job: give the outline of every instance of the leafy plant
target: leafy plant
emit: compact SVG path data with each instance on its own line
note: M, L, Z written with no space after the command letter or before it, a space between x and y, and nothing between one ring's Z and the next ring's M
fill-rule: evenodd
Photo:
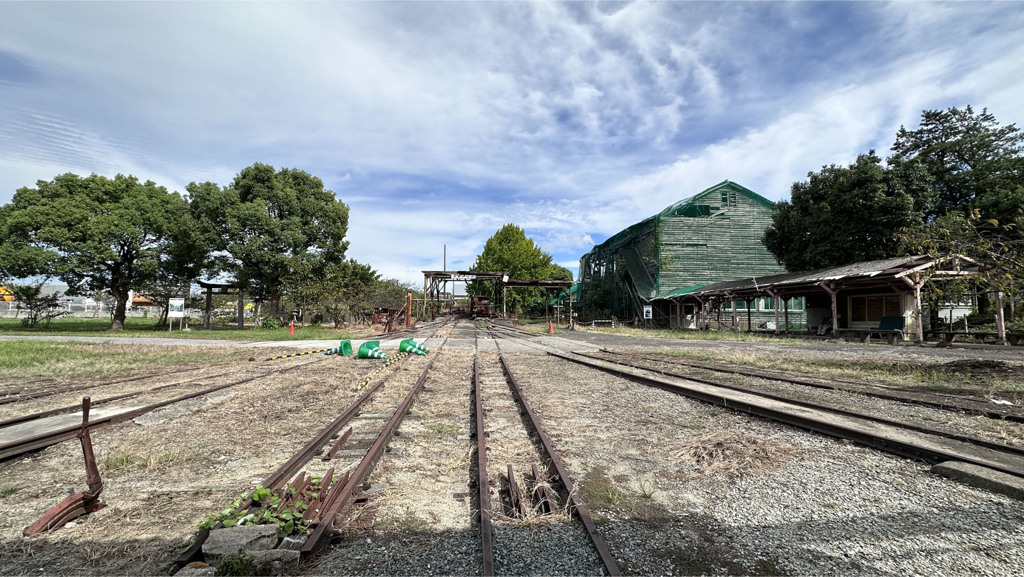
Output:
M301 495L295 495L296 489L290 487L274 490L258 485L251 492L242 494L227 507L219 512L211 514L197 526L199 530L209 530L218 526L229 527L240 525L250 525L273 524L278 525L278 537L307 532L309 524L302 518L308 506L305 502L321 490L322 480L318 477L314 477L310 484L302 491Z
M0 498L4 498L16 493L21 489L17 485L9 483L4 484L0 485Z
M216 575L221 576L245 576L258 575L262 574L262 567L255 563L255 557L240 551L235 555L225 557L216 568Z

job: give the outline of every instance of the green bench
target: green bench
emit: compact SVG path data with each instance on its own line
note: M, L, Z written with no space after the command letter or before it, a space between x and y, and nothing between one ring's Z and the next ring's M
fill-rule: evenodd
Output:
M905 317L901 316L888 316L882 318L878 327L863 329L844 329L840 331L844 339L849 338L854 338L862 342L869 343L872 335L876 335L887 340L888 344L893 345L903 341L904 339Z

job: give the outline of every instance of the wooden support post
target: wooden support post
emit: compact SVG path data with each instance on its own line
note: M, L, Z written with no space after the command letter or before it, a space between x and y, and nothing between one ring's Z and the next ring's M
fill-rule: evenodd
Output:
M1000 291L995 291L995 301L996 307L995 314L995 318L997 334L997 344L1004 345L1008 344L1005 332L1005 323L1003 305L1003 293Z
M780 332L779 324L780 320L779 301L779 294L772 288L766 288L766 292L773 298L774 318L775 329L774 334L779 336Z
M204 314L203 329L209 329L211 320L212 294L212 287L208 287L204 290L206 291L205 298L205 305Z
M745 299L746 308L747 312L747 333L752 332L752 328L751 305L751 299Z
M737 302L734 296L731 301L732 311L732 328L734 332L738 331L737 303Z
M239 286L237 309L237 325L238 329L244 329L244 290Z
M789 311L788 306L788 302L790 297L785 297L783 301L785 317L784 315L785 331L786 335L790 334Z
M827 283L823 281L817 284L831 296L831 302L833 330L833 337L837 338L839 337L838 328L838 315L837 296L838 290L835 286L835 281L830 281Z
M924 343L923 322L923 305L921 297L921 290L925 281L920 280L919 276L915 274L911 279L908 275L900 278L913 289L914 293L916 322L916 334L918 343Z

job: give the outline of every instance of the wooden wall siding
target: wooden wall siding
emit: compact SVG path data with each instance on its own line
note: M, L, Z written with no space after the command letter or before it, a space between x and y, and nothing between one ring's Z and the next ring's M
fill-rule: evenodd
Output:
M786 272L761 243L763 232L771 223L771 209L759 201L744 194L729 194L728 203L723 206L720 192L716 190L694 198L695 204L708 206L709 216L668 216L660 219L659 259L661 263L658 292L662 294L681 288L698 284L727 281L749 276L764 276Z

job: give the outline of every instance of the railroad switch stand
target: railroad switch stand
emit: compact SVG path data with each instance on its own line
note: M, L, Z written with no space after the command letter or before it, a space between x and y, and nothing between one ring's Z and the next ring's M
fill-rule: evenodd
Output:
M106 506L97 499L103 487L93 451L89 429L89 414L91 403L90 397L86 396L82 402L82 412L83 418L81 428L78 437L81 443L85 462L87 490L71 495L52 508L37 521L23 530L23 535L28 536L50 531L60 528L70 521L85 514L97 511Z

